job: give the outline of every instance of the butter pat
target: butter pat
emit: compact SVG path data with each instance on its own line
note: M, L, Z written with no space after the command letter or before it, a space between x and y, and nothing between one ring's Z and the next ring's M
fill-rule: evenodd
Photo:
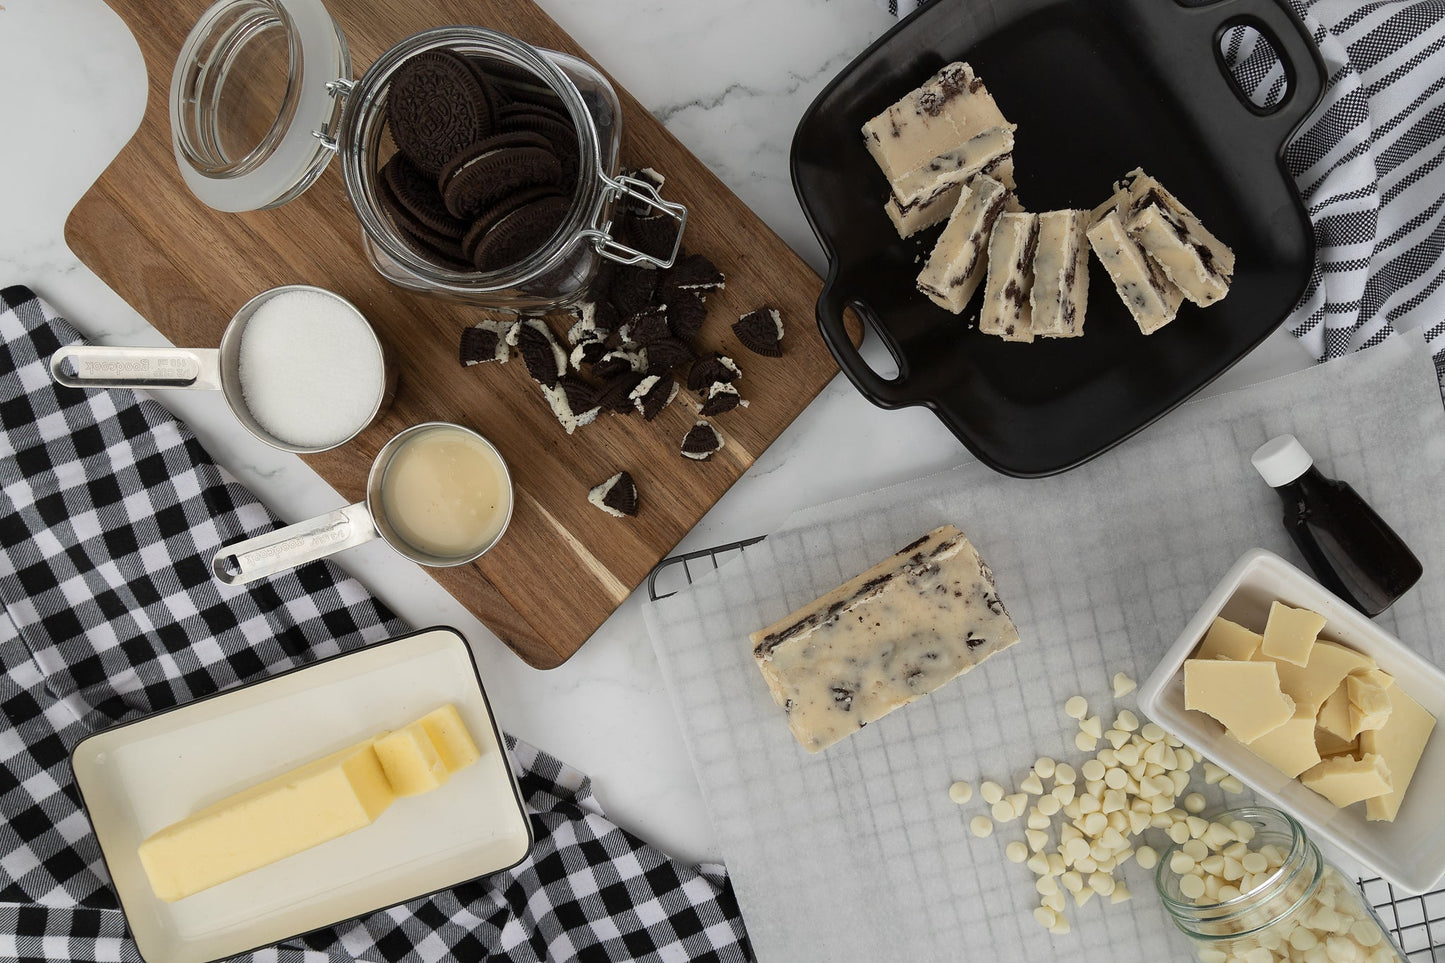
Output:
M1237 661L1249 661L1259 649L1262 643L1261 635L1227 619L1218 616L1213 620L1194 658L1203 659L1229 659Z
M293 770L213 804L149 837L139 846L139 857L157 897L170 903L370 824L396 799L370 740Z
M377 737L374 747L387 779L397 796L408 796L428 792L444 784L451 773L442 761L431 738L419 720L393 732Z
M1029 296L1035 337L1076 337L1082 335L1087 305L1089 279L1086 211L1058 210L1038 214L1037 244L1033 264L1033 283Z
M1017 631L997 594L993 574L961 532L945 524L837 588L750 637L753 653L774 700L786 713L792 734L808 752L819 752L867 724L932 691L1018 641Z
M1282 725L1258 737L1248 744L1247 748L1287 776L1293 778L1319 763L1321 758L1315 739L1315 716L1307 706L1296 706L1294 714Z
M1162 270L1128 234L1117 212L1111 210L1088 230L1087 234L1091 247L1113 282L1119 296L1144 334L1151 334L1174 320L1184 295L1165 275Z
M984 297L979 320L979 330L1007 341L1030 342L1034 340L1030 294L1034 282L1033 265L1038 236L1038 216L1030 213L1001 213L998 218L989 241L987 274Z
M1378 754L1385 762L1392 776L1391 792L1367 800L1366 818L1373 821L1394 821L1437 720L1396 685L1387 690L1391 703L1390 717L1381 729L1361 732L1359 739L1360 750L1365 753Z
M1326 798L1336 806L1342 808L1363 800L1370 799L1390 793L1392 789L1391 773L1385 759L1378 754L1365 752L1359 760L1349 756L1337 756L1323 761L1303 774L1300 779L1303 784Z
M954 149L987 128L1009 126L984 84L966 62L953 62L944 67L922 85L864 124L862 131L867 148L891 184L937 157Z
M1310 653L1326 621L1325 617L1306 609L1294 608L1274 600L1271 605L1260 650L1264 655L1302 667L1307 665Z
M1190 301L1201 306L1208 306L1225 297L1232 280L1235 260L1233 251L1206 229L1196 216L1159 182L1136 168L1121 183L1125 196L1125 210L1121 212L1128 232Z
M480 753L458 711L453 704L448 703L422 717L418 722L426 731L447 770L453 773L472 764L480 758Z
M983 278L990 235L997 220L1003 212L1006 190L1003 185L989 177L981 175L962 188L958 203L917 280L917 287L935 303L955 314L961 313Z
M1285 724L1295 715L1295 702L1281 692L1278 674L1274 663L1191 659L1184 662L1185 704L1187 709L1205 712L1217 720L1239 740L1248 743Z

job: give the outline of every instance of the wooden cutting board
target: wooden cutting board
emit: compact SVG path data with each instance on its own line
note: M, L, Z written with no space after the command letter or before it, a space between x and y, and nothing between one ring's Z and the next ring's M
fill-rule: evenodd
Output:
M515 514L504 540L476 564L428 572L530 665L546 669L565 662L838 371L812 320L820 280L808 267L635 99L619 87L624 119L623 166L653 166L667 176L664 195L689 207L686 248L709 255L727 275L726 291L711 295L699 345L734 356L745 373L738 386L750 405L713 419L728 444L707 463L681 458L679 442L696 417L685 392L651 424L638 417L608 416L568 437L519 363L462 368L457 359L460 331L488 315L476 308L405 292L376 275L363 253L360 227L346 197L337 162L300 198L277 210L236 215L213 211L195 199L181 181L171 147L167 102L171 72L184 38L210 0L108 0L137 37L148 71L148 103L139 131L74 209L66 225L66 239L77 255L174 344L214 347L233 312L258 291L287 283L312 283L334 290L358 305L396 352L401 374L396 400L388 412L351 444L306 460L347 499L360 501L373 455L394 432L426 420L448 420L474 427L499 445L517 484ZM328 0L327 6L348 40L356 76L396 42L427 27L469 23L499 29L540 46L590 59L554 21L528 0ZM783 359L760 358L741 347L729 328L739 315L766 304L780 308L787 326ZM642 506L636 519L613 519L587 502L588 489L622 468L634 475Z

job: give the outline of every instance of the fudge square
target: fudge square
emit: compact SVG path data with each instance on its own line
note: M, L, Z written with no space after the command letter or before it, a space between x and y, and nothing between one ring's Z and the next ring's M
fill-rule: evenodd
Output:
M801 609L750 636L753 652L775 702L784 710L795 738L810 754L822 751L865 725L938 688L1019 640L1018 633L996 592L994 575L959 529L945 524Z

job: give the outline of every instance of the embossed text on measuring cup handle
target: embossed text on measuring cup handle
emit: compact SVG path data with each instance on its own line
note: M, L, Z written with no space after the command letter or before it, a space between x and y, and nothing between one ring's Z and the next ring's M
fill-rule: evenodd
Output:
M380 536L364 503L357 503L334 512L285 527L272 532L223 547L213 558L212 568L216 578L227 584L245 584L364 543Z
M50 368L53 379L63 386L86 388L176 388L217 390L221 388L219 352L214 349L165 348L75 345L59 349L51 357Z

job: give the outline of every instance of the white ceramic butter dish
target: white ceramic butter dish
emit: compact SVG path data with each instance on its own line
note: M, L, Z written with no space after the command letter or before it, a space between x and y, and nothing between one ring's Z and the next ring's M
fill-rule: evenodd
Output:
M130 927L146 963L202 963L230 956L419 897L516 865L529 851L533 837L520 793L467 643L455 629L436 627L399 637L104 730L81 741L71 755L76 779ZM150 834L217 800L331 752L408 723L447 702L456 706L482 756L432 792L399 799L370 825L170 904L155 897L136 851Z

